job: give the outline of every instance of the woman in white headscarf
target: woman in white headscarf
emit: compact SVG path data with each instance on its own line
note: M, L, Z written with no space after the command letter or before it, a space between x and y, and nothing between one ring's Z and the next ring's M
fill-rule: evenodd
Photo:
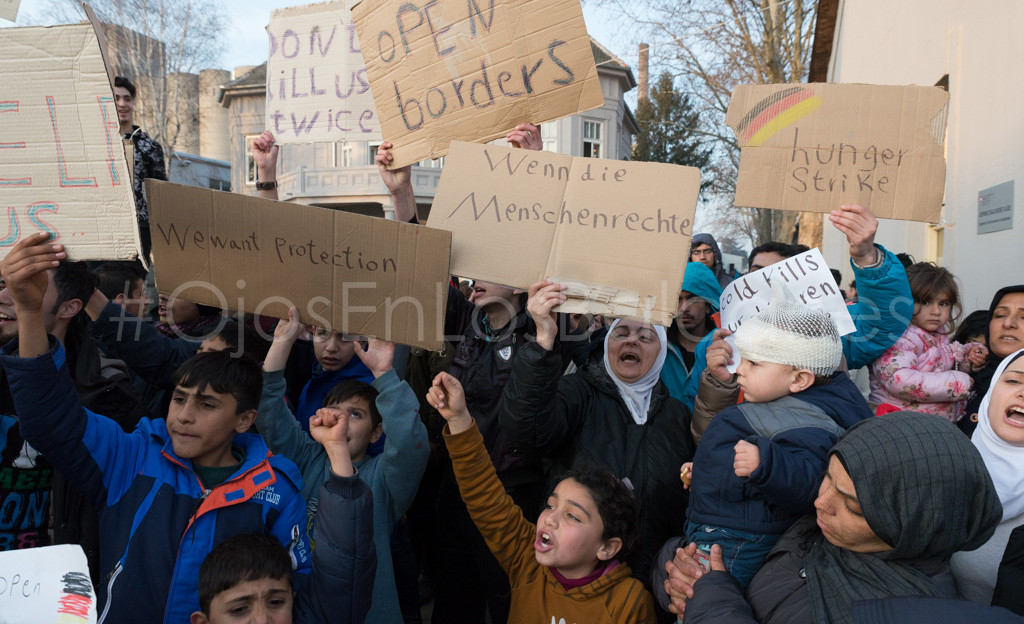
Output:
M637 546L627 560L635 576L649 584L649 567L659 546L683 525L688 496L678 476L681 464L692 459L694 446L690 432L690 414L685 405L670 396L659 375L666 359L667 339L664 327L619 319L612 324L603 342L593 341L591 357L576 373L562 376L565 365L556 346L557 340L586 339L585 336L559 335L553 308L566 300L564 286L543 281L531 287L527 307L537 326L537 338L518 352L504 393L499 425L518 451L537 453L552 461L556 470L594 466L609 468L632 487L637 497L639 517Z
M1009 554L1018 558L1020 553L1008 553L1007 546L1014 529L1024 526L1024 348L1005 357L993 375L993 380L980 404L978 423L971 440L979 451L991 476L1003 508L1002 520L991 539L977 550L958 553L952 557L951 566L961 598L988 604L999 604L1000 600L992 601L1004 555ZM1017 587L1014 592L1019 596L1021 588Z

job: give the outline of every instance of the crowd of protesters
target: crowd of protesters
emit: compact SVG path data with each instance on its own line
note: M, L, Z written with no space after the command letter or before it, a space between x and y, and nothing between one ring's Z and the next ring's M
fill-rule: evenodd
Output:
M300 322L297 309L280 321L145 294L146 271L134 263L83 264L45 232L20 239L0 264L0 404L0 551L76 543L86 552L102 622L369 622L387 624L501 622L896 622L912 611L936 621L1024 621L1024 502L1024 284L997 290L989 308L963 317L956 276L935 264L907 262L874 241L878 223L867 206L835 206L828 219L847 239L853 277L846 298L856 331L841 336L830 316L803 305L776 283L769 303L734 333L719 328L719 297L737 274L727 269L712 234L694 234L671 326L555 312L567 299L564 285L543 280L525 290L453 277L447 295L444 351L430 352ZM135 86L121 77L115 83L121 131L135 142L137 206L145 255L149 255L148 217L140 180L163 175L160 149L131 121ZM408 168L392 168L391 143L383 142L376 159L400 221L418 222ZM252 142L262 197L276 199L277 145L268 131ZM808 250L798 245L770 241L749 253L749 270L756 271ZM507 133L514 148L541 149L540 129L524 122ZM869 382L858 388L857 368Z

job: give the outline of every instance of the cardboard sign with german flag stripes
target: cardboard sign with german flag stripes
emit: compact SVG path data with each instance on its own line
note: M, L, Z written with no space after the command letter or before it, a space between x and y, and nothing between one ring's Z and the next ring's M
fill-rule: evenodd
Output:
M944 146L949 93L937 87L821 84L741 85L734 90L725 121L734 131L742 152L734 204L739 206L825 213L849 202L864 205L879 217L936 223L940 219L945 180Z

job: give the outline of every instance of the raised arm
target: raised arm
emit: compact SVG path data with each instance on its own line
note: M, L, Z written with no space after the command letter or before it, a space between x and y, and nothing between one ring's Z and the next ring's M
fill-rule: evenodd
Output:
M531 286L527 307L537 327L537 340L526 344L519 350L512 364L511 373L503 392L502 408L499 417L500 425L515 447L526 452L551 453L570 438L587 412L590 394L575 375L563 376L564 364L560 350L553 345L558 326L551 309L565 300L564 287L545 281Z
M382 457L382 466L386 487L390 497L391 515L395 518L401 517L408 509L416 495L430 452L426 428L420 419L418 409L419 403L414 393L407 383L399 379L392 366L395 348L394 343L371 339L365 349L358 341L355 346L356 354L375 376L373 385L378 391L376 405L382 418L382 425L386 440ZM386 502L377 500L378 506Z
M18 242L0 265L7 292L13 300L18 326L18 340L7 343L0 358L5 369L22 437L53 464L98 508L105 507L108 501L119 498L139 468L145 444L144 436L126 434L115 421L88 411L81 406L78 393L71 379L63 346L55 339L48 337L43 314L43 300L51 278L48 272L66 257L62 246L48 243L49 234L43 233L27 237Z
M97 288L84 309L93 322L89 326L89 334L101 344L107 354L123 361L140 378L152 385L162 387L170 386L173 382L173 374L182 363L197 352L201 342L169 337L159 333L152 324L134 316L110 300Z
M414 192L411 183L411 165L395 169L389 168L394 159L390 150L394 145L388 141L383 141L379 147L375 159L381 176L392 196L396 221L401 222L411 222L418 223L418 219Z
M257 195L262 198L275 200L279 198L277 187L277 162L279 151L279 146L275 144L275 137L269 130L265 130L261 135L255 138L252 145L252 154L257 171ZM265 186L269 188L259 188Z
M304 482L303 495L307 498L317 491L322 481L327 458L322 446L305 434L285 401L286 385L284 374L285 363L302 327L298 319L298 311L294 307L289 310L289 321L278 323L272 344L264 361L264 385L256 420L256 427L274 453L287 457L299 467Z
M373 500L370 488L356 476L341 477L332 470L329 480L319 488L317 519L315 523L313 561L308 584L297 593L294 611L295 624L363 624L370 607L377 560L373 536Z
M847 307L857 328L856 332L842 337L844 355L850 369L860 368L869 364L883 353L904 333L913 315L913 299L903 265L895 256L874 242L878 221L867 208L857 205L844 205L830 214L830 221L847 237L853 270L857 285L859 301Z
M483 439L466 406L462 386L455 378L446 373L439 373L428 391L427 400L446 420L445 440L462 497L475 524L514 587L519 576L531 565L536 565L532 544L536 538L536 527L527 521L510 496L506 494L483 443Z

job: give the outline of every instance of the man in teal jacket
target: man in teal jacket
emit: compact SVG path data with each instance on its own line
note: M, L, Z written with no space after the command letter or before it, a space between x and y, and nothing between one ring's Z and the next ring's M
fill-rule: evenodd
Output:
M672 397L683 400L685 388L695 364L696 348L703 338L712 334L716 326L711 316L719 310L719 300L722 293L722 289L714 273L702 262L689 262L686 267L684 278L680 293L676 318L668 330L668 347L666 361L660 375L661 381L665 383Z

